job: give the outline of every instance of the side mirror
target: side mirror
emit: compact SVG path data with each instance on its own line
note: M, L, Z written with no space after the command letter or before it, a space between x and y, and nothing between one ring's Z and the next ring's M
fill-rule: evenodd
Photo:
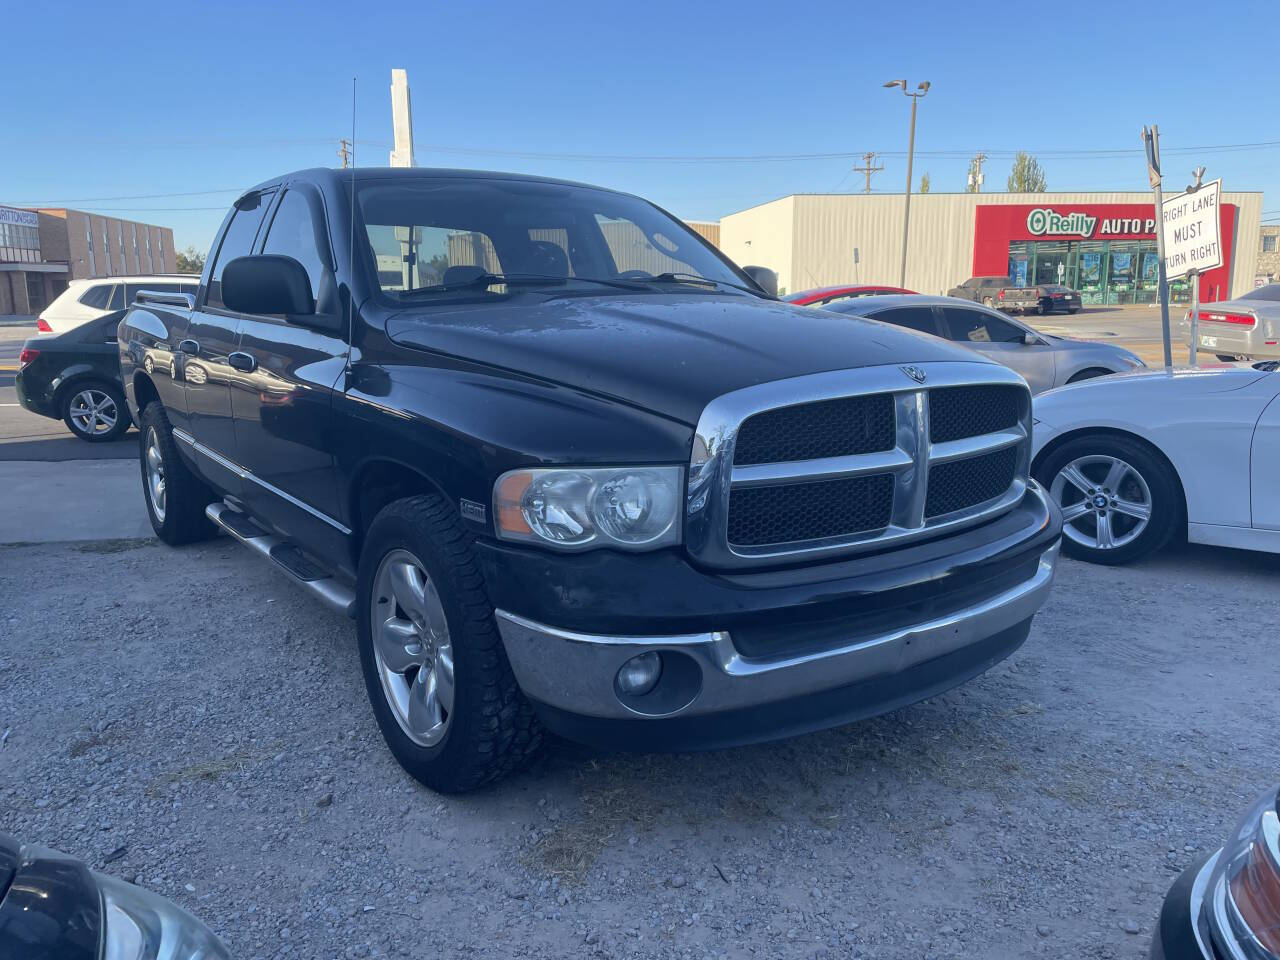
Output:
M1028 332L1024 334L1023 341L1024 345L1031 346L1041 345L1043 342L1041 338L1036 334L1032 332Z
M778 278L775 271L766 267L753 265L743 267L743 271L760 287L770 296L776 298L778 294Z
M222 302L231 310L244 313L295 316L311 315L315 313L315 301L306 269L296 260L282 255L265 254L234 258L223 267L221 283Z

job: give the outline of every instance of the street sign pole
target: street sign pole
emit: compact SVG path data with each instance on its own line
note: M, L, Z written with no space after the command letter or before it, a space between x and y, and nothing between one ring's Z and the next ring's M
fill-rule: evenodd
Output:
M1193 269L1190 274L1192 283L1192 305L1190 319L1190 335L1189 358L1190 365L1194 368L1198 365L1198 349L1199 339L1198 328L1200 305L1200 273L1199 269ZM1206 169L1203 165L1193 170L1194 181L1187 189L1187 194L1193 194L1200 189Z
M1172 369L1172 356L1168 296L1168 287L1165 264L1165 246L1162 216L1163 202L1158 139L1158 126L1154 124L1149 128L1143 127L1142 138L1145 145L1149 179L1154 195L1154 207L1157 226L1158 282L1158 291L1161 313L1164 360L1166 369Z

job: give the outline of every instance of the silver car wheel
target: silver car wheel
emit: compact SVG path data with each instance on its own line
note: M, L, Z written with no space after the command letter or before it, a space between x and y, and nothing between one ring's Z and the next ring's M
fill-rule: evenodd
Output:
M119 414L115 400L103 390L88 388L77 393L72 399L69 406L69 415L79 432L89 436L106 433L115 427Z
M157 519L163 524L165 518L166 500L166 485L164 464L155 427L150 427L147 433L145 455L148 494L153 511Z
M397 548L383 557L374 578L370 610L374 657L385 698L402 731L418 746L431 746L440 742L447 732L453 711L455 691L454 664L448 625L438 591L420 560L407 550Z
M1080 546L1098 550L1108 550L1122 547L1136 540L1148 528L1152 510L1152 496L1147 482L1131 464L1110 455L1092 455L1075 459L1062 467L1051 482L1050 495L1062 510L1065 536Z

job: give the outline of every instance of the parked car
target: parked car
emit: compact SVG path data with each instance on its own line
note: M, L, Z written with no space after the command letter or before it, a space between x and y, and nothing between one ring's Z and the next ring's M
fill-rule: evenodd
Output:
M1280 282L1258 287L1236 299L1203 305L1199 314L1198 349L1215 355L1221 360L1280 358ZM1182 339L1190 347L1190 314L1189 310L1182 320Z
M1143 367L1143 361L1130 351L1112 345L1045 334L1000 312L955 298L913 295L872 297L827 305L824 309L894 324L954 341L1008 366L1024 377L1035 394L1064 384Z
M116 878L91 870L83 861L34 845L22 845L13 837L0 833L0 956L7 958L43 958L61 960L229 960L229 954L215 935L197 918L162 896Z
M218 231L197 298L141 295L120 326L121 375L141 428L141 475L146 506L157 537L173 545L228 531L355 623L367 692L388 747L411 775L438 791L468 790L511 771L537 748L543 727L570 738L637 749L691 749L772 739L852 721L930 696L984 671L1021 645L1053 579L1060 522L1028 475L1031 396L1015 372L939 339L777 302L771 271L737 267L679 221L638 197L558 180L420 169L307 170L268 181L240 197ZM151 357L177 343L171 374Z
M1280 791L1273 787L1265 791L1219 850L1197 859L1174 883L1164 901L1150 951L1153 960L1280 960Z
M119 310L55 336L43 336L27 340L20 352L15 384L19 403L27 410L45 417L63 420L74 435L89 442L103 442L117 439L125 433L132 422L121 383L116 329L125 312Z
M787 302L799 305L809 305L820 306L837 301L861 297L890 294L910 294L914 292L904 288L879 285L846 285L844 286L831 286L796 292L781 298Z
M1010 312L1048 314L1061 309L1072 315L1081 309L1082 301L1079 293L1065 286L1054 284L1017 287L1009 276L994 277L971 277L959 286L948 291L949 296L981 303L988 307Z
M41 333L61 334L69 331L91 320L125 308L132 303L138 291L143 289L166 292L195 294L199 281L199 276L187 274L148 275L72 280L64 291L55 298L37 318L37 330Z
M1137 559L1163 546L1171 537L1184 534L1192 542L1280 553L1280 499L1276 495L1276 477L1280 475L1280 381L1273 362L1253 366L1144 371L1065 387L1036 397L1033 471L1064 514L1064 548L1072 555L1098 563L1117 564Z

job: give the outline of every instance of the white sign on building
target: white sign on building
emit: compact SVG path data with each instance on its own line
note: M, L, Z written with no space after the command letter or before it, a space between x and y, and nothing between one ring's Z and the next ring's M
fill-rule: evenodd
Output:
M0 206L0 223L37 227L39 222L37 213L8 207Z
M1220 201L1221 179L1202 185L1197 191L1164 198L1161 210L1166 278L1171 279L1185 276L1193 272L1201 273L1222 266L1223 257L1220 239Z

